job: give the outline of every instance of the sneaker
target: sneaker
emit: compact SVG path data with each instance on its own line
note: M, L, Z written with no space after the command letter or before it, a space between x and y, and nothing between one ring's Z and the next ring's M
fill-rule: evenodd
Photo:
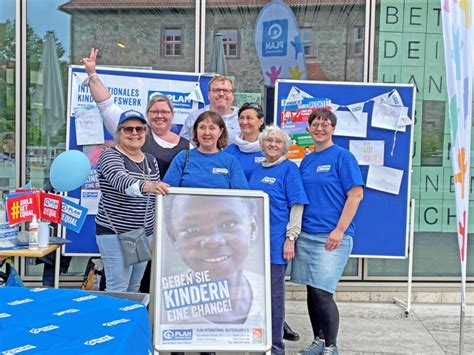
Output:
M319 338L320 337L316 337L310 345L306 348L297 353L303 355L322 355L325 346L325 342L324 340Z
M323 355L339 355L337 348L335 345L331 345L327 347L324 347L324 350Z

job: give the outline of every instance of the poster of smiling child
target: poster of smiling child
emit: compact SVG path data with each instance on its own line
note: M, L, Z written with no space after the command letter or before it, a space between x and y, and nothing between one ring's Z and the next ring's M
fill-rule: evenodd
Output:
M155 342L160 350L207 350L211 351L235 349L254 351L266 351L270 346L271 322L269 277L268 238L265 228L268 224L268 204L266 196L263 192L201 189L202 194L196 194L194 189L172 189L172 191L193 191L193 193L172 193L160 199L158 207L158 240L156 251L156 284L158 327L155 323ZM212 191L221 193L210 195Z

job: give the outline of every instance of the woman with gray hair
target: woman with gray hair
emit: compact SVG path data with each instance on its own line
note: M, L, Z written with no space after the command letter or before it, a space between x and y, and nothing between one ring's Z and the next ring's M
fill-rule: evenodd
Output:
M259 136L259 142L265 156L265 162L256 167L250 178L249 183L251 189L262 190L270 196L270 223L271 227L270 234L271 263L272 313L272 354L280 355L285 353L283 339L283 334L285 291L285 278L287 263L295 257L295 241L300 233L303 207L308 202L297 165L285 157L292 143L289 135L274 125L266 128Z

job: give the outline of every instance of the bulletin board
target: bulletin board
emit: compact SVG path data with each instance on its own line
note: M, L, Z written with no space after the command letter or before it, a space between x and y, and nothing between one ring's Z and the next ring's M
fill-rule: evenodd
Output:
M366 137L333 136L333 142L344 148L349 149L350 141L367 140L384 141L383 166L398 169L403 171L400 187L398 195L364 187L364 196L354 220L355 226L355 235L352 256L357 257L390 258L405 258L407 255L409 231L409 203L410 197L413 131L413 125L404 126L405 131L385 129L372 126L373 112L375 103L381 95L387 94L391 96L396 91L401 99L404 107L408 108L408 115L414 122L415 98L415 86L406 84L330 82L287 80L278 80L275 86L275 120L280 126L282 113L288 105L287 99L296 93L299 98L306 96L330 100L333 112L337 110L351 112L347 106L357 107L361 102L363 108L361 112L367 113L367 124ZM364 182L367 181L369 165L360 165Z
M133 109L145 113L147 103L152 95L158 93L166 95L171 99L175 110L174 123L182 123L190 112L203 107L208 103L208 83L213 78L213 74L202 74L179 72L171 72L131 69L121 69L109 67L97 67L97 73L111 93L116 103L124 110ZM91 162L91 173L88 180L82 187L68 193L66 196L81 200L81 190L85 189L95 191L99 189L96 170L99 157L103 148L103 144L93 145L78 145L77 140L74 110L79 107L92 109L96 106L90 94L87 86L82 85L87 76L83 66L69 66L68 95L68 116L66 142L67 149L80 150L88 156ZM99 255L99 251L95 240L96 236L95 227L95 215L88 215L80 233L68 230L64 232L66 238L72 241L63 247L63 254L68 256L85 255ZM190 94L199 85L204 103L189 99ZM103 126L105 143L112 143L113 137Z

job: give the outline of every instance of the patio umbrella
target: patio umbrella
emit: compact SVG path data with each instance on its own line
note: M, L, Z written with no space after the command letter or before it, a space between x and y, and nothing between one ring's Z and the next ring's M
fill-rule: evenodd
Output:
M214 40L210 61L209 68L209 72L216 73L225 76L228 74L224 50L223 37L221 33L216 33Z
M31 102L32 113L31 118L33 124L41 129L41 136L46 138L46 146L48 149L48 167L51 156L50 138L55 135L65 122L65 114L64 95L59 63L56 48L54 34L50 31L46 33L43 45L43 50L38 79ZM42 83L40 79L42 74Z

